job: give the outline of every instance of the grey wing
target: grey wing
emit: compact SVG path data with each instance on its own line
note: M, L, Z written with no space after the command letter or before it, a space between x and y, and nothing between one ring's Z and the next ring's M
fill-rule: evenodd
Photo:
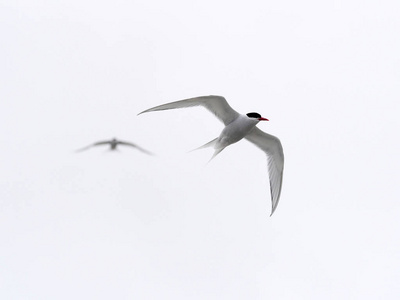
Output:
M230 123L238 117L239 113L234 110L228 103L224 97L220 96L200 96L202 97L197 97L168 103L151 108L139 113L140 114L153 111L157 111L173 109L178 108L183 108L199 106L203 106L211 112L220 120L226 125Z
M74 152L79 152L84 151L94 146L109 144L110 144L110 141L100 141L102 142L97 142L83 148L77 150Z
M279 200L281 192L283 175L284 163L284 158L283 149L280 140L276 137L268 134L262 131L256 127L245 137L246 139L254 144L266 153L268 157L268 167L270 186L272 206L271 216L277 207Z
M118 144L130 146L136 148L141 151L149 155L154 155L153 153L135 144L129 142L119 141L118 140Z

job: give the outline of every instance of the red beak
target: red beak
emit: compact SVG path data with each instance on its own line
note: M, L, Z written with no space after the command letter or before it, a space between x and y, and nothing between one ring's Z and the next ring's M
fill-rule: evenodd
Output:
M260 121L270 121L268 119L261 117L257 119Z

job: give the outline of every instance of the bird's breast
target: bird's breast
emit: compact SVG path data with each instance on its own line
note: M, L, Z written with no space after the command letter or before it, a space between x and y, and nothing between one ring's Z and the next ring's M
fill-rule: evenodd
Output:
M257 123L258 122L254 122L246 117L242 118L242 116L241 116L233 122L227 125L223 130L220 135L218 139L218 146L221 147L225 147L229 145L237 142L246 136L249 132Z

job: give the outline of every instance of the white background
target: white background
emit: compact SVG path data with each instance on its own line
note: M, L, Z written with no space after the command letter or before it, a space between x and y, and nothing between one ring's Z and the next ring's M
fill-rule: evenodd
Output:
M95 1L83 0L53 1L11 1L0 1L0 299L397 299L400 293L399 146L400 18L398 1L293 1ZM245 140L230 146L207 165L212 149L186 153L218 136L223 125L207 111L199 108L158 112L136 116L139 112L153 106L186 98L209 94L222 95L240 113L256 111L271 121L258 124L259 128L280 138L285 151L285 170L281 199L275 214L270 218L270 200L265 155ZM154 158L127 147L111 152L105 147L96 147L80 154L73 151L91 143L114 137L133 142L157 154Z

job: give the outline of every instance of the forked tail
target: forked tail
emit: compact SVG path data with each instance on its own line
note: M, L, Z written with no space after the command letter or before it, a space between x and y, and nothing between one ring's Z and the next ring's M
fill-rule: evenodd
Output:
M215 149L215 151L213 155L209 161L208 160L208 164L215 156L221 152L224 148L218 148L220 149Z
M201 146L190 151L190 152L201 149L209 147L213 147L216 143L218 138L216 138L207 143ZM213 155L209 161L208 160L208 164L215 156L221 152L224 148L218 148L220 149L215 149L215 151Z
M216 138L211 141L201 146L190 151L188 152L190 152L201 149L214 146L215 145L218 138Z

